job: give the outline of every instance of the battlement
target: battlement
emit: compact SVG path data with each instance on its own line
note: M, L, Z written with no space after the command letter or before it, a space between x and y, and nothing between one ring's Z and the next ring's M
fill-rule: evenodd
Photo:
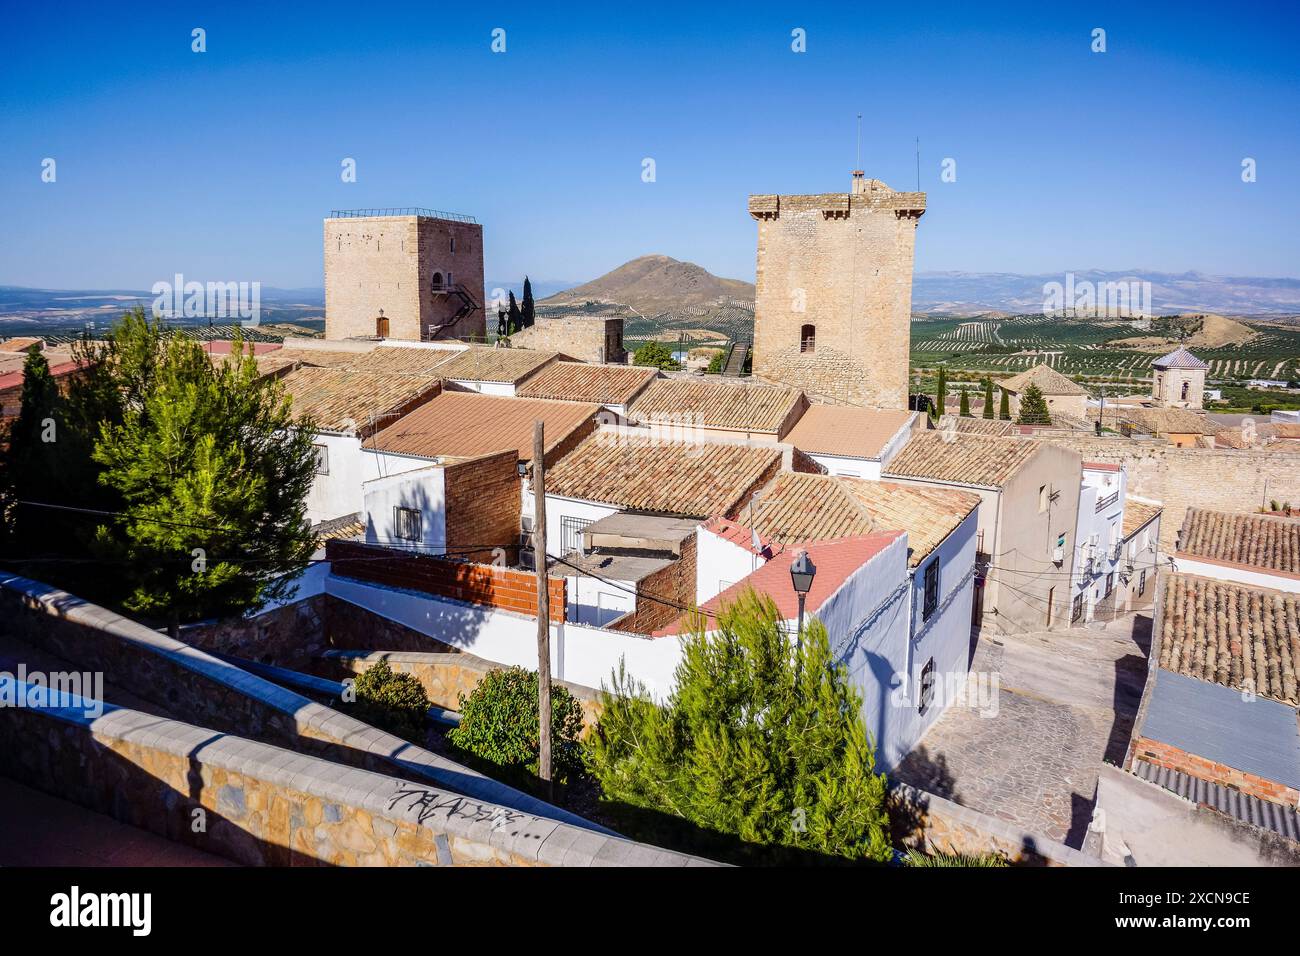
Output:
M749 213L756 220L779 219L783 212L795 213L820 210L825 218L848 218L855 209L867 211L893 211L896 215L920 218L926 208L926 194L922 192L899 192L891 189L881 181L865 179L855 171L851 192L798 195L758 194L749 196Z

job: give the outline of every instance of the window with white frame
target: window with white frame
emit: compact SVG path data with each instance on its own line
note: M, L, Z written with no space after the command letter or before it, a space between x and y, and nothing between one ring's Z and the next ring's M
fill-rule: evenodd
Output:
M394 506L394 523L395 535L399 540L412 541L419 541L421 537L421 513L419 509Z

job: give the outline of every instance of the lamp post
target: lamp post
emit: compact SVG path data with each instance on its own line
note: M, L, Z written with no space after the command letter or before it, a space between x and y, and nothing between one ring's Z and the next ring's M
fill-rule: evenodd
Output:
M798 611L796 641L796 667L799 667L803 621L805 609L806 597L812 586L817 569L805 550L800 550L796 555L790 567L792 585L798 599Z

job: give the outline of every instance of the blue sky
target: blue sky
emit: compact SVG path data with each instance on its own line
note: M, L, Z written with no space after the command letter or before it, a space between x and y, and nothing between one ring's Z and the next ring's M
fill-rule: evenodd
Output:
M539 4L99 4L10 4L0 48L0 283L64 288L147 287L178 272L199 280L247 280L284 288L322 284L321 220L332 208L421 205L473 214L484 224L488 281L519 277L586 280L640 254L656 252L694 261L721 275L753 280L755 228L745 209L748 193L844 191L854 164L856 113L864 113L862 166L896 188L916 188L916 138L929 208L918 233L917 269L1026 272L1134 268L1247 275L1300 275L1300 72L1295 55L1300 15L1292 5L1007 4L856 4L851 8L802 3L727 5L653 3L538 11ZM190 52L193 27L207 29L207 53ZM1245 156L1257 160L1258 181L1240 181ZM506 29L506 53L491 52L491 30ZM957 182L939 181L944 158L956 160ZM357 183L342 183L340 162L357 162ZM57 182L40 181L45 157L57 161ZM794 28L806 30L807 53L790 50ZM1095 27L1106 29L1106 53L1090 50ZM641 182L645 157L656 160L656 182Z

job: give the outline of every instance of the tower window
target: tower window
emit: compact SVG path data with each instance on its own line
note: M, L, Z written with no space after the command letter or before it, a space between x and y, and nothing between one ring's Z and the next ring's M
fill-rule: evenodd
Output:
M431 286L433 290L438 291L443 288L443 277L441 272L435 272L432 277Z
M450 253L453 254L455 253L455 238L453 235L450 239Z
M1185 401L1188 400L1190 387L1190 383L1186 381L1182 382L1181 395L1181 399Z
M800 346L801 353L811 353L815 352L815 338L816 336L815 325L809 324L804 324L801 329Z

